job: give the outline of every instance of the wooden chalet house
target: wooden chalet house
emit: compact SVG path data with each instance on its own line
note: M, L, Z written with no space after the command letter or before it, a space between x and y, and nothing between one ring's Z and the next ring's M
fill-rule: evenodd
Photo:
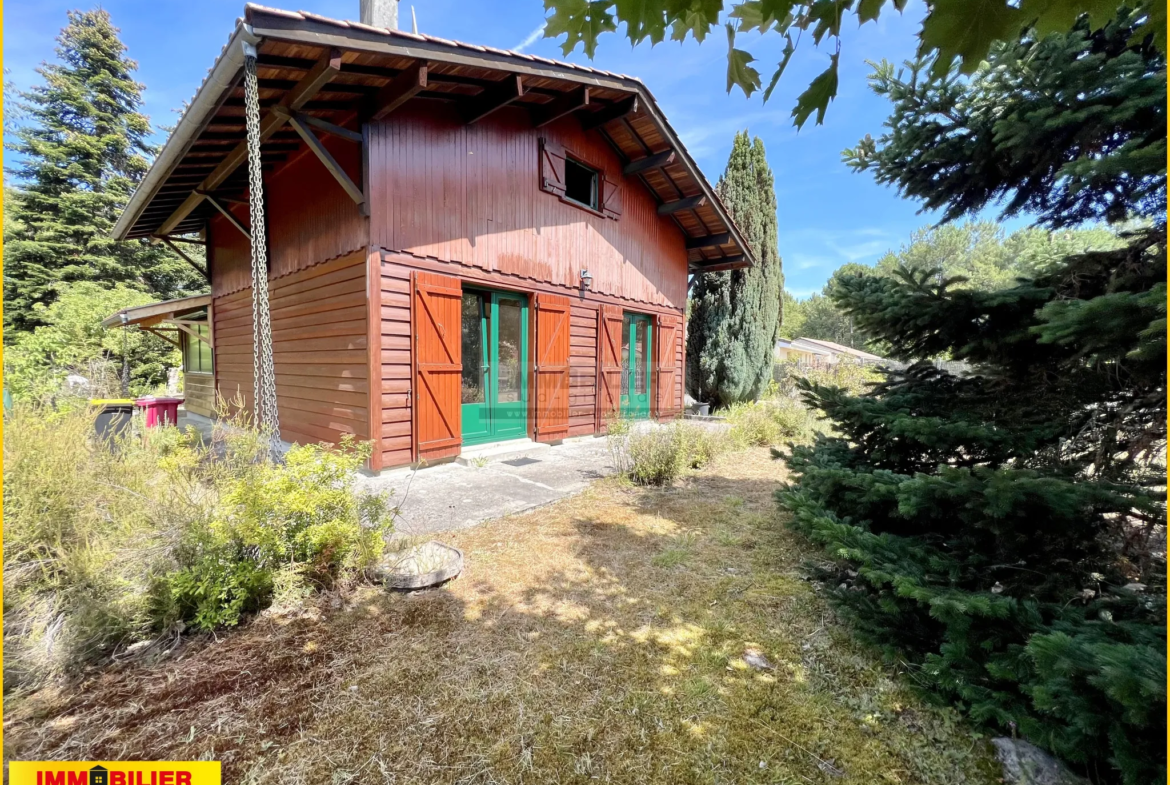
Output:
M737 269L751 264L750 251L728 214L641 82L631 77L522 54L399 31L392 24L363 24L248 5L231 38L115 228L116 238L206 243L211 295L124 313L123 324L179 325L186 356L193 357L186 388L188 410L210 413L213 392L253 400L252 243L266 249L274 369L281 434L289 442L335 442L344 432L375 441L372 470L458 455L463 446L526 438L549 442L600 432L611 415L671 419L683 406L683 319L689 271ZM248 165L257 148L263 165L264 237L251 232ZM258 144L249 145L245 129L245 70L254 56L260 111Z

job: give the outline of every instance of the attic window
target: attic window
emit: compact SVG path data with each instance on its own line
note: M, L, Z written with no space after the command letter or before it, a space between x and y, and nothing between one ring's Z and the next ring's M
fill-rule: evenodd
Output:
M565 198L583 205L594 210L598 210L598 172L568 157L565 162Z

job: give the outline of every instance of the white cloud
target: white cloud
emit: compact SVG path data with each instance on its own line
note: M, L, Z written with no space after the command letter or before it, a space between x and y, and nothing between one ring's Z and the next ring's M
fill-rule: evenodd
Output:
M514 47L512 51L521 52L532 45L543 36L545 31L547 22L544 22L525 37L523 41Z

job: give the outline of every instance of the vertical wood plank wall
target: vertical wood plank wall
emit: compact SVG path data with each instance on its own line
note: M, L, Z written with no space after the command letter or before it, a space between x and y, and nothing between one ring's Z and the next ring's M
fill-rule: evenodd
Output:
M423 108L409 107L370 127L368 156L371 181L370 243L383 249L487 271L508 273L530 282L577 289L583 268L593 275L593 291L627 301L679 310L685 306L687 269L685 238L673 220L657 215L657 201L638 179L621 176L622 161L597 132L586 132L571 116L537 130L523 109L508 107L473 125L464 125L452 107L428 104ZM608 179L622 183L623 213L617 221L567 203L539 188L539 139L544 136L563 144L569 154L600 170Z
M269 282L278 406L283 439L295 443L336 442L348 432L360 439L368 438L368 397L366 255L363 251L325 262ZM252 403L253 371L251 287L214 299L216 346L215 369L218 392L229 400L238 393L249 408Z

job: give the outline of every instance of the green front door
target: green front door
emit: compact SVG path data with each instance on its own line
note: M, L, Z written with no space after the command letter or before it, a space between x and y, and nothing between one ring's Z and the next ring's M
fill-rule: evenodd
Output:
M464 444L471 445L522 437L527 434L528 309L527 298L515 294L464 289L462 301L462 436Z
M627 313L623 317L622 346L621 416L637 419L644 419L650 417L651 358L652 354L652 323L647 315Z

